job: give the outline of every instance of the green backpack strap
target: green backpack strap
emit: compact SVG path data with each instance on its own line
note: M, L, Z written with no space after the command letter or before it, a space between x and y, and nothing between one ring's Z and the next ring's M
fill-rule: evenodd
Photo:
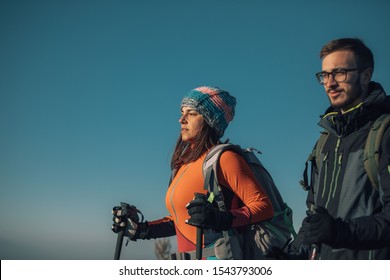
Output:
M315 161L316 165L316 167L320 166L321 162L321 158L320 156L326 141L328 138L329 134L330 133L326 131L322 131L318 140L315 146L312 151L309 155L307 160L305 164L305 168L303 174L303 180L300 181L300 184L305 191L309 191L311 187L309 183L308 172L309 162L311 162L311 167L313 170L313 161Z
M320 167L321 161L321 154L324 146L328 138L329 134L330 133L326 131L322 131L318 140L316 146L314 150L314 154L317 168L319 165Z
M390 123L390 114L384 114L378 117L370 129L367 139L364 151L364 167L373 187L378 191L379 185L378 175L379 171L378 171L380 152L380 148L381 142L384 132Z

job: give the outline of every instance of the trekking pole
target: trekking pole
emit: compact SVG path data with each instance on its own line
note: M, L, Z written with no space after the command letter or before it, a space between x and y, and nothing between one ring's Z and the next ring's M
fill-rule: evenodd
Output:
M320 244L312 244L311 247L309 256L309 260L318 260L319 258L319 257L321 246ZM311 206L311 211L314 213L312 214L316 213L316 211L317 207L313 204Z
M119 232L117 236L116 249L115 248L114 260L119 260L120 258L121 252L124 236L124 230L123 230Z
M317 260L318 258L318 257L320 250L320 246L316 244L312 244L311 247L309 258L309 260Z
M203 228L197 227L196 236L196 260L201 260L202 258L202 252L203 234ZM205 200L205 198L204 194L196 193L195 194L195 198L197 198L201 200Z
M137 222L142 222L144 221L144 217L143 215L136 207L124 202L120 202L121 210L122 211L123 211L122 215L126 218L124 222L125 223L123 228L124 229L119 232L118 232L116 245L114 257L114 260L119 260L120 258L123 242L125 231L126 230L128 221L127 218L129 218L133 221L139 223ZM141 220L139 216L139 214L141 216Z
M120 258L123 242L124 236L124 232L126 228L127 224L127 219L125 219L125 224L123 230L120 231L117 236L116 248L115 249L114 260L119 260ZM126 209L131 206L130 205L126 203L122 202L120 203L122 210L123 211L127 211L124 209Z
M202 258L202 247L203 233L203 229L199 227L197 227L196 246L196 258L197 260L201 260Z

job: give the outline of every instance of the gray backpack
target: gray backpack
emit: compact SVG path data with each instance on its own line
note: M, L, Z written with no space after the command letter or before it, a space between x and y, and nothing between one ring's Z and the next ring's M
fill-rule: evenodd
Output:
M264 259L268 252L269 248L274 247L284 248L296 235L293 225L292 216L292 211L284 201L271 176L254 153L255 149L251 148L243 150L240 146L232 144L221 144L214 147L207 155L203 163L204 188L209 191L209 202L215 201L221 211L227 211L217 177L220 157L224 151L229 150L241 155L246 161L255 175L255 177L267 194L271 201L274 209L274 217L269 220L260 222L250 225L247 232L238 234L235 230L233 237L236 238L233 243L231 233L224 232L223 237L223 246L218 245L226 251L223 258L230 259L236 258L249 259ZM237 248L237 234L239 238L239 248ZM242 250L238 255L236 250Z

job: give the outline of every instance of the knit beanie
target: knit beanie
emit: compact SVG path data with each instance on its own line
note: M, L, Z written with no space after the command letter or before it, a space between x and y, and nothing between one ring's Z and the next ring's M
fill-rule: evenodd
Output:
M226 128L227 128L228 124L234 117L236 101L235 97L231 96L227 91L214 87L203 86L192 90L182 99L181 107L186 106L191 107L204 117L205 121L209 125L215 130L219 137L222 137Z

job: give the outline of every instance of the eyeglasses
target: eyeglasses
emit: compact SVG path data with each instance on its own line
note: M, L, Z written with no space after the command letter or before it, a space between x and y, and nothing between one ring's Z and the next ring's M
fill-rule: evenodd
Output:
M358 71L361 69L357 68L346 69L344 68L340 68L338 69L331 71L333 72L328 72L324 71L316 73L316 75L317 79L320 84L324 84L328 82L329 80L329 76L331 75L333 79L337 82L344 82L347 78L347 73L353 71Z

